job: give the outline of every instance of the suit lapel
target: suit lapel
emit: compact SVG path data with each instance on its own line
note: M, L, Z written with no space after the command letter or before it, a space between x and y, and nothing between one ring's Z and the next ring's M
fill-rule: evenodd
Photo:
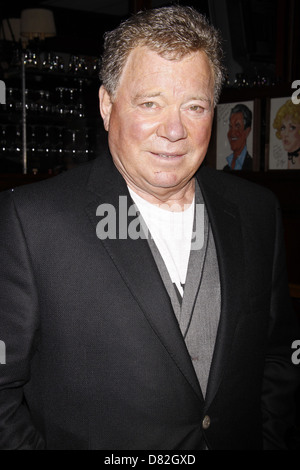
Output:
M243 308L244 297L243 292L243 286L245 286L244 273L244 256L243 243L239 212L237 205L226 198L225 190L218 185L214 179L215 175L211 173L209 169L202 168L198 174L198 179L206 206L211 225L216 247L220 273L221 293L221 312L215 347L210 371L206 399L206 406L208 407L213 399L220 384L224 372L229 366L228 359L239 315Z
M214 180L214 176L208 169L202 168L198 173L197 177L203 196L215 241L219 264L222 302L220 319L215 347L210 372L206 396L206 406L208 407L214 397L221 382L222 376L228 366L228 358L239 314L243 308L244 265L242 236L238 206L226 198L225 191ZM148 244L147 240L141 239L134 240L129 238L117 240L107 238L98 242L103 244L107 252L142 311L147 320L173 360L200 399L202 399L202 393L191 361L167 292ZM126 196L128 201L128 208L132 203L126 184L122 177L115 168L110 157L107 161L95 160L87 188L91 195L91 199L86 209L90 220L95 230L100 219L96 215L97 207L101 204L111 204L116 210L116 216L119 221L119 196ZM128 217L128 225L135 219Z
M205 209L204 214L204 224L203 228L204 234L203 245L201 249L191 250L190 255L187 274L181 311L181 318L182 324L181 329L184 335L186 334L191 317L193 312L203 276L204 266L208 242L208 232L209 226L207 212ZM196 206L205 204L199 187L196 183L195 205L195 214L196 212ZM194 222L193 232L195 233L198 227L195 225L198 214L197 213Z
M171 302L160 275L147 241L141 238L135 240L129 237L125 239L113 239L107 238L98 242L103 244L108 254L147 320L171 357L199 398L202 398L200 387L189 355L172 308ZM119 196L123 196L122 203L122 214L124 218L125 201L128 201L127 208L133 204L124 180L109 159L109 161L95 161L88 184L88 190L93 196L86 209L90 220L95 230L100 218L96 216L97 207L102 204L110 204L116 211L116 217L119 222ZM127 227L136 222L136 217L127 217ZM117 223L117 235L119 228L119 223Z

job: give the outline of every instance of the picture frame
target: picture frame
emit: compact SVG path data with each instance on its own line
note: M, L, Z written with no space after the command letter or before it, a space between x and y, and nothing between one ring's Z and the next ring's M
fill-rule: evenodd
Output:
M250 171L259 171L260 167L260 100L258 99L230 102L224 102L217 105L215 113L211 139L206 158L206 164L218 170L226 170L233 171L237 170ZM232 169L229 167L230 157L234 152L232 146L234 140L236 146L238 143L238 138L236 134L229 135L230 121L230 116L232 111L236 114L242 112L240 111L247 108L252 116L252 120L249 133L246 138L246 149L244 151L246 155L243 166L240 167L241 163L236 165L236 168ZM233 122L230 128L234 128Z
M300 170L300 104L293 103L291 96L285 96L268 98L267 102L266 111L267 115L266 122L267 133L266 138L265 161L265 166L266 170ZM298 151L299 155L295 156Z

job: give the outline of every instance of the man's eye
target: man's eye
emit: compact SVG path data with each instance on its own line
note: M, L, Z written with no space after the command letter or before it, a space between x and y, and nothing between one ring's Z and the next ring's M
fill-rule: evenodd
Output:
M146 103L142 103L142 107L145 108L149 109L157 107L156 106L154 102L144 102Z
M198 105L193 105L189 107L190 111L197 113L198 113L198 114L203 112L204 110L204 108L202 106Z

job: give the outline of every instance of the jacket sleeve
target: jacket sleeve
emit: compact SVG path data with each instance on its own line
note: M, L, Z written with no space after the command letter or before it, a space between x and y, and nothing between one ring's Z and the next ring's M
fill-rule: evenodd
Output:
M0 254L0 339L5 347L5 355L2 359L0 366L0 449L19 450L42 449L44 446L43 440L33 425L24 397L23 388L30 379L30 362L34 352L38 329L38 301L31 262L21 224L13 200L14 190L0 193L0 235L1 239Z
M300 369L292 361L292 343L300 338L299 327L295 313L292 308L288 288L288 282L286 268L285 250L280 208L277 206L276 217L276 234L274 246L274 254L272 288L268 337L268 346L265 365L262 399L264 450L288 449L293 440L292 435L296 434L295 421L295 413L296 393L300 383Z

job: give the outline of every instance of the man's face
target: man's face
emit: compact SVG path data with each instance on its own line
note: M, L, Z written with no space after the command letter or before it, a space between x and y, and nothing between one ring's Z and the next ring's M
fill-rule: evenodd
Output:
M204 159L210 139L213 116L214 81L209 61L204 53L196 52L177 61L166 60L147 48L138 47L131 52L125 65L115 97L112 101L104 88L100 88L100 108L106 130L109 132L109 144L112 156L116 166L130 187L145 196L150 195L163 198L167 194L175 193L189 184L194 174Z
M251 130L250 128L244 129L244 123L243 114L240 112L231 115L230 120L228 134L227 134L230 145L233 152L241 153L246 144L247 138Z

